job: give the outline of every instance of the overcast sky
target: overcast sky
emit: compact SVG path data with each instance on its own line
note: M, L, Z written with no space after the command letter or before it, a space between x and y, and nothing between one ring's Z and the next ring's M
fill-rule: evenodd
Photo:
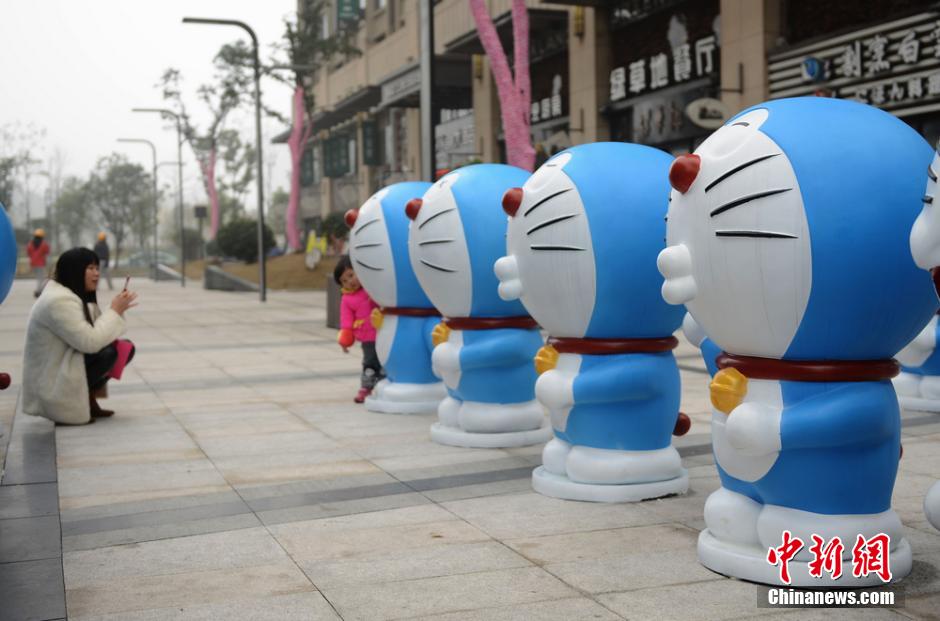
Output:
M248 23L258 35L264 61L283 31L283 19L296 10L296 0L0 0L0 125L17 122L36 124L47 131L37 157L46 161L56 146L64 153L66 173L85 177L100 157L117 150L150 169L151 157L147 146L117 144L118 137L145 138L155 142L159 161L176 160L175 134L158 115L134 114L131 107L164 107L157 83L164 69L175 66L182 72L188 107L197 124L205 121L194 95L197 87L212 78L212 60L221 45L247 36L238 28L181 24L182 16L236 19ZM287 186L288 160L286 145L270 145L269 138L283 129L274 121L265 121L264 160L275 162L270 187ZM194 158L188 147L184 147L184 187L188 203L205 201ZM262 82L262 96L266 104L288 114L290 89L274 81ZM246 140L254 141L253 108L248 108L230 118L229 126L238 129ZM42 195L47 180L39 175L30 182L33 195ZM160 167L160 182L175 182L175 168ZM247 206L252 210L255 203L253 192Z

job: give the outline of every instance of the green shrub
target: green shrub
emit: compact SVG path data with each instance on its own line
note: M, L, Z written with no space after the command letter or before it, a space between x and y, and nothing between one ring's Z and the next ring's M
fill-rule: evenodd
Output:
M218 232L216 239L218 249L224 256L230 256L249 263L256 262L258 258L257 235L257 221L245 219L236 219L221 227ZM264 232L264 249L265 255L276 243L274 235L270 228L265 225Z

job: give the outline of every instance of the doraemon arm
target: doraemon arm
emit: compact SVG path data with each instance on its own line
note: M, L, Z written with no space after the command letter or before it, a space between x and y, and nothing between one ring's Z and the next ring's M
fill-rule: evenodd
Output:
M610 364L604 364L581 371L574 380L573 391L575 403L605 403L644 399L655 396L659 383L657 376L659 369L643 357L620 357Z
M721 350L712 340L708 338L701 326L697 323L690 313L686 313L683 320L682 327L683 334L690 343L700 349L702 357L710 376L714 377L718 370L716 359L721 352Z
M464 344L460 351L460 368L465 369L484 368L496 366L514 366L519 364L532 363L533 358L532 345L532 336L525 330L511 330L481 342L470 344Z
M905 366L915 368L921 366L930 356L934 351L940 335L940 322L931 320L917 336L896 355L896 359Z
M785 409L782 417L780 433L783 447L787 449L817 448L863 444L888 438L896 431L889 412L898 407L891 387L878 382L852 382L830 391L801 401Z

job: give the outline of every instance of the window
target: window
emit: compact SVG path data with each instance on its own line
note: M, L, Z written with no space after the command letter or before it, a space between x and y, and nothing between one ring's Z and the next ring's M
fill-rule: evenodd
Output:
M387 4L387 0L374 0L374 7L376 10L380 10L385 8Z

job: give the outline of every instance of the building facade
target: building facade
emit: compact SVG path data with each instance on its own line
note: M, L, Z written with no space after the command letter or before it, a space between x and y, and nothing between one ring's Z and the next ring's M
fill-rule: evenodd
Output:
M640 142L677 154L691 151L717 127L740 110L770 98L803 95L835 96L865 101L900 116L934 142L940 131L940 15L930 0L529 0L532 137L538 164L569 145L606 140ZM419 94L420 87L418 3L414 0L355 0L359 5L355 43L362 55L336 61L310 84L320 108L313 119L315 134L304 160L302 215L308 227L329 213L357 207L374 191L394 181L418 179L421 168ZM476 161L505 162L499 102L491 71L465 0L438 0L435 4L435 159L438 172ZM509 60L513 45L510 0L488 0L488 5ZM327 27L338 26L336 8Z

